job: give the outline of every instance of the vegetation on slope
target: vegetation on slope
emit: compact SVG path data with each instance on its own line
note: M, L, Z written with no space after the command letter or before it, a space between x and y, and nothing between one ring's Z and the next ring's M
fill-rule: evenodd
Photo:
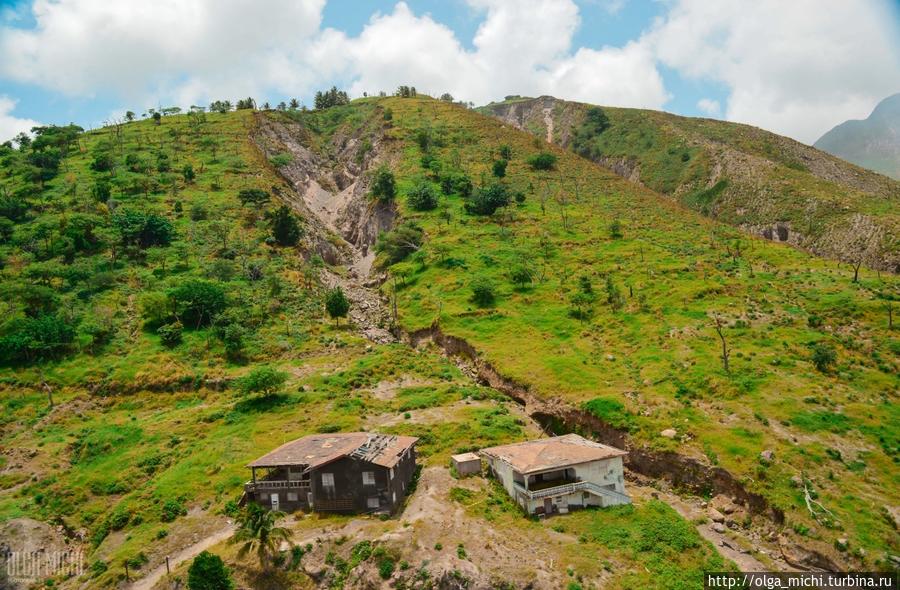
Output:
M411 331L437 324L446 333L466 339L502 373L547 398L557 397L580 406L600 397L616 401L615 413L638 443L705 457L710 464L723 466L786 513L791 527L827 548L837 537L848 536L880 564L897 547L890 507L896 505L898 441L890 425L897 420L898 338L889 328L889 299L897 294L897 278L863 270L857 283L847 270L790 248L756 239L687 211L582 159L460 107L431 99L385 99L376 103L393 114L388 139L399 143L403 157L394 167L398 196L426 181L442 187L445 175L466 175L476 185L470 197L441 193L436 209L418 212L398 197L403 220L396 232L418 228L424 237L405 250L391 249L396 233L383 237L384 262L395 278L383 286L387 297L396 297L401 325ZM552 170L534 169L528 159L544 151L558 157ZM803 490L815 494L832 515L809 513ZM504 145L512 152L502 180L491 173ZM716 324L720 323L729 365L726 371ZM496 199L492 215L478 204ZM677 432L675 440L659 434L670 427ZM764 450L773 450L774 461L760 457Z
M680 117L665 112L595 106L544 97L527 101L502 102L483 107L481 111L508 121L541 137L546 137L548 121L552 121L553 142L568 148L658 192L677 198L681 203L704 214L774 240L785 241L823 255L894 271L900 268L900 245L895 237L900 233L900 184L792 140L750 126L708 119Z

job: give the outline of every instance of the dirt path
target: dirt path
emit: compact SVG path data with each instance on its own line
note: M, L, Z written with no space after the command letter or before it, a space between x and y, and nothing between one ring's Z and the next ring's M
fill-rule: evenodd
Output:
M554 119L552 113L552 108L548 107L543 109L544 122L547 130L546 135L546 139L547 143L553 143L554 125Z
M178 564L195 557L200 553L219 543L229 539L233 534L235 529L233 525L215 532L197 542L182 549L173 555L169 556L169 567L174 570ZM163 564L152 570L144 577L132 583L129 587L130 590L152 590L156 585L166 574L166 566L164 562Z

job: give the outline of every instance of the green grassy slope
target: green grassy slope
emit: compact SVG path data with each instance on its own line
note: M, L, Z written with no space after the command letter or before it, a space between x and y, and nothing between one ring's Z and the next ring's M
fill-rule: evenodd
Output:
M524 424L491 390L475 385L443 356L398 345L370 345L344 323L338 326L324 317L318 260L304 237L296 248L274 244L269 217L288 188L250 140L257 114L242 110L234 113L163 117L160 125L144 121L78 135L62 145L65 153L54 176L51 165L38 176L30 164L42 161L31 152L0 148L2 298L0 400L0 524L23 516L59 525L86 541L88 572L82 580L54 581L67 586L112 587L123 582L125 561L137 577L202 536L223 527L248 475L245 463L289 439L309 433L375 429L420 436L419 452L425 465L445 465L451 453L525 438ZM636 541L625 549L603 546L595 553L572 552L586 570L602 572L601 558L616 564L618 578L650 587L669 579L661 557L679 551L685 588L701 585L688 573L724 567L718 554L668 508L650 505L632 521ZM173 323L177 288L199 280L224 291L224 307L209 325L184 324L183 341L170 348L162 344L157 325ZM147 248L124 242L115 215L127 211L155 214L172 224L171 243ZM279 394L268 398L241 397L233 380L264 364L286 371L289 379ZM367 122L375 111L365 104L317 115L315 140ZM640 550L637 535L674 522L686 530L650 550ZM269 192L269 203L243 206L237 194L248 188ZM310 586L309 577L289 571L284 587ZM600 514L578 520L594 527L621 516ZM308 527L339 525L341 518L306 519ZM231 554L228 562L253 573L258 567ZM566 575L563 564L556 564L560 580ZM183 172L190 163L194 178Z
M864 270L857 284L845 268L785 246L754 239L676 205L572 154L463 108L433 100L388 98L372 116L391 110L392 127L387 135L401 155L395 163L402 217L425 230L425 246L389 268L396 281L400 323L409 331L439 323L444 332L466 339L505 375L531 387L539 395L585 405L601 417L628 430L638 443L694 455L726 468L786 512L791 527L826 546L839 536L849 536L876 561L898 548L889 510L898 503L897 377L900 339L887 329L888 315L882 296L897 295L897 278ZM489 216L470 215L463 210L467 200L457 194L441 195L435 210L412 211L405 195L424 179L439 193L436 178L463 172L477 184L492 184L491 172L504 144L513 152L503 182L525 198ZM812 519L800 490L790 480L804 477L835 517ZM525 161L544 149L558 156L557 166L549 171L534 171ZM730 353L730 372L724 371L713 316L721 317ZM495 300L482 306L473 301L473 286L489 282ZM517 287L513 279L523 271L533 279ZM771 464L758 457L767 448L777 457ZM659 435L667 427L678 431L674 440ZM392 297L393 280L382 288Z
M868 265L896 271L900 266L900 249L896 237L900 231L900 183L784 137L750 126L709 119L682 117L658 111L601 107L544 97L536 99L494 103L479 110L545 138L552 122L552 141L600 163L656 191L676 198L681 204L715 218L778 241L786 241L822 255L853 262L863 260ZM591 108L601 111L608 121L608 126L592 124L585 117Z

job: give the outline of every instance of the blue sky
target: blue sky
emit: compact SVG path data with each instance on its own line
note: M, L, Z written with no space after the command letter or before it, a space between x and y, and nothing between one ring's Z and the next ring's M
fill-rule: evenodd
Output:
M139 112L154 106L205 104L212 99L253 95L259 103L296 97L309 104L314 90L335 84L357 95L409 83L435 95L448 90L458 98L479 104L511 94L545 94L608 105L662 109L684 115L717 117L758 125L809 142L845 118L864 118L879 100L900 90L900 19L897 0L797 0L793 2L726 0L426 0L389 1L379 0L268 0L265 12L248 0L160 0L155 3L89 0L0 1L0 136L34 123L76 123L93 127L130 109Z

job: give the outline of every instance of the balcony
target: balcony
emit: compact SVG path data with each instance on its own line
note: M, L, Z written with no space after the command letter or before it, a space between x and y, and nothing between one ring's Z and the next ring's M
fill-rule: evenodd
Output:
M249 493L260 491L266 491L284 489L309 489L310 485L309 480L258 480L255 483L252 481L245 482L245 491Z
M515 484L516 491L531 500L566 495L581 491L585 491L592 494L612 498L624 503L630 503L630 498L626 495L609 489L587 481L575 481L558 485L554 485L535 490L527 490L518 483Z

